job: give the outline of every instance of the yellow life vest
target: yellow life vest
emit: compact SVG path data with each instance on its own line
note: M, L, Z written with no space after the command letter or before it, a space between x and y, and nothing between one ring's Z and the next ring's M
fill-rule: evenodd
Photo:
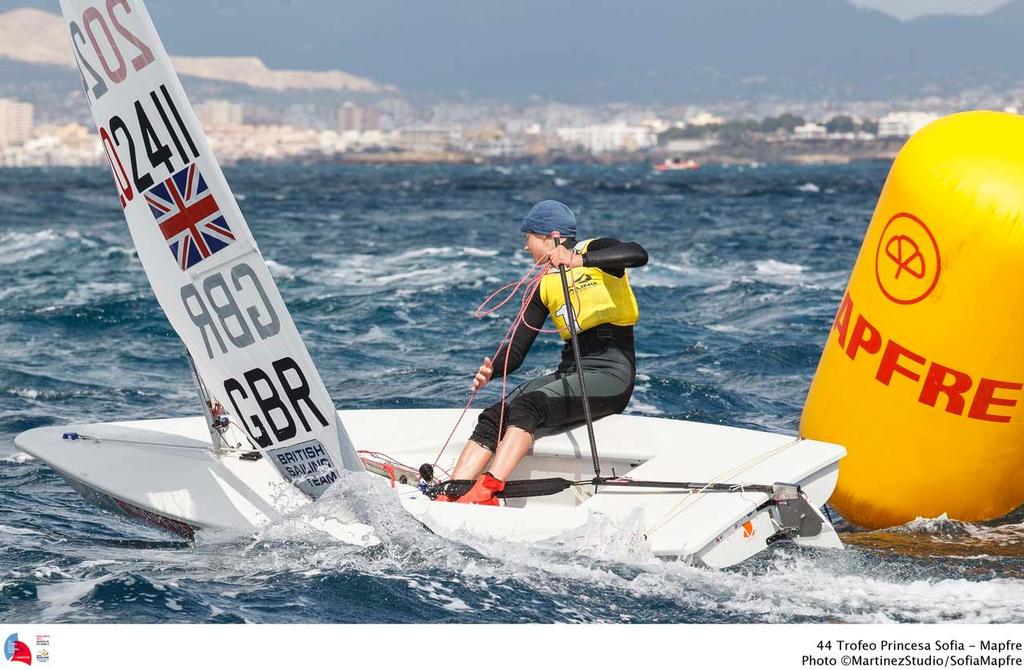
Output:
M577 332L582 332L605 323L620 326L630 326L637 323L639 315L638 305L625 271L620 278L594 267L567 268L570 297L577 322ZM553 268L541 281L540 296L563 340L571 339L567 323L564 294L559 271ZM593 240L586 240L577 244L575 249L582 254Z

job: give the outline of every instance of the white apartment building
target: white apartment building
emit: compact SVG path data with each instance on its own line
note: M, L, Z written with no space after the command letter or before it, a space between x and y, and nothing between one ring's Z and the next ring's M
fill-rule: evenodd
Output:
M892 112L879 119L878 124L878 137L909 137L928 124L937 119L937 115L924 112L911 111L907 112Z
M425 126L424 127L404 128L399 132L398 144L403 150L424 153L438 153L452 150L462 142L462 132L457 129L439 127Z
M204 128L238 126L243 124L244 118L244 105L223 100L211 100L197 106L196 111L201 123Z
M338 129L343 132L350 131L356 131L360 132L381 130L381 115L379 111L373 108L358 106L351 102L347 102L342 104L338 111Z
M525 144L520 140L507 136L501 136L503 137L468 143L467 148L474 153L483 156L491 158L509 158L523 156L526 152Z
M720 116L709 113L704 111L700 111L687 119L687 124L695 126L720 125L725 123L725 118Z
M31 137L33 126L33 105L12 99L0 98L0 147L22 144Z
M796 139L801 140L811 140L826 139L827 135L827 130L825 126L811 122L807 122L802 125L795 127L793 133Z
M558 128L556 132L562 142L593 154L599 154L620 151L636 151L656 146L657 136L651 127L643 126L630 126L621 122L619 123L595 125L580 127L568 127Z

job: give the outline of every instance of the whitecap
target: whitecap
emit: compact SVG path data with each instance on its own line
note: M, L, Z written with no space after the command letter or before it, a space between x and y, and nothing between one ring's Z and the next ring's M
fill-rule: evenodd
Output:
M0 462L4 462L20 464L36 460L34 456L26 453L19 452L2 458L0 458Z
M772 569L765 575L720 574L721 584L729 593L724 604L733 611L757 615L767 621L786 622L794 615L856 623L889 623L899 621L933 622L954 620L971 623L1004 622L1019 620L1024 589L1024 582L1010 579L995 579L981 582L962 579L886 579L870 574L861 574L862 562L853 549L840 554L827 552L810 557L780 557L772 562Z
M446 246L442 247L424 247L407 251L395 256L393 259L398 261L427 256L449 255L455 250L451 247Z
M792 263L788 263L772 259L754 261L755 272L760 278L783 279L787 279L792 280L798 275L805 272L808 268L802 265Z
M78 284L72 289L66 293L64 297L56 301L55 305L61 307L72 307L88 305L107 297L127 294L132 291L132 286L125 282L88 282Z
M45 565L35 568L32 572L32 577L39 579L49 579L56 577L67 579L73 577L60 567L51 565Z
M498 255L500 251L493 249L483 249L472 247L462 247L462 252L467 255L478 257L493 257Z
M287 265L265 257L266 264L273 277L280 279L282 278L290 280L295 278L296 274L295 269Z
M641 401L635 395L630 399L625 412L632 414L641 414L651 416L662 416L666 413L660 409L655 405Z
M797 188L798 191L806 193L818 193L821 191L820 187L812 182L807 182Z
M77 581L63 581L53 584L39 584L35 587L38 600L46 605L39 616L41 621L50 621L59 620L63 615L74 612L76 603L91 592L99 585L114 578L111 574L102 577Z
M33 388L5 388L2 392L12 395L31 400L37 399L45 393Z
M936 517L917 517L911 521L904 524L886 529L892 532L897 532L935 534L949 534L954 533L958 534L966 532L967 523L960 521L951 519L944 513Z
M391 343L395 341L395 337L388 331L383 328L379 325L373 324L368 329L352 338L351 341L356 343L373 344Z
M999 545L1009 545L1024 544L1024 523L1005 524L996 526L982 525L951 519L945 513L933 518L918 517L902 525L884 530L888 532L928 535L933 541L963 543L967 541L971 543L981 542Z
M449 594L454 590L435 581L425 583L413 578L393 577L388 578L400 579L405 582L408 587L419 592L429 600L433 600L439 602L442 608L450 611L461 612L470 612L475 610L459 598Z
M121 255L130 257L136 255L136 249L133 247L124 247L111 244L105 244L103 250L103 256L112 256Z
M60 239L61 235L50 229L46 229L29 233L14 231L0 235L0 265L16 263L31 259L48 252L55 245L49 244Z

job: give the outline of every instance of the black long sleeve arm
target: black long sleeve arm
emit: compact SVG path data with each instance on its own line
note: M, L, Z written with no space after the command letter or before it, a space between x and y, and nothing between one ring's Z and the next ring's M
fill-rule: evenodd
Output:
M521 366L539 331L544 326L549 312L540 299L539 289L530 301L524 314L524 323L520 324L511 339L504 342L495 356L492 362L495 378L499 378L503 374L510 374ZM508 358L506 367L506 354Z
M599 238L591 242L586 253L582 254L583 267L595 267L619 277L623 275L625 269L639 267L648 264L648 253L642 246L634 242L622 242L613 238Z

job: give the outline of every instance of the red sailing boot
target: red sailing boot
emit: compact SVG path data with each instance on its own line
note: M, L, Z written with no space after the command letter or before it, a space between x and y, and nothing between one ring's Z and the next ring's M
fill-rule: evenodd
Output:
M470 491L455 501L458 503L465 503L487 505L499 505L499 499L494 497L494 493L502 491L505 486L505 482L494 477L488 472L483 472L476 481Z

